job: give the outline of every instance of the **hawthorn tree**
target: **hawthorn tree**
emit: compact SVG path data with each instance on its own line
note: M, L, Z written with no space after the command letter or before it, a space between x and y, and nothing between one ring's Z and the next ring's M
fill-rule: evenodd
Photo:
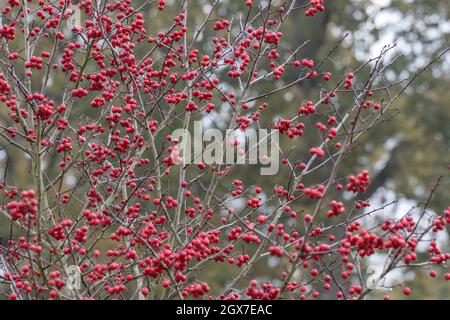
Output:
M346 36L342 35L326 56L304 57L301 50L309 43L291 44L283 38L283 23L292 15L304 15L303 19L313 19L327 9L326 1L242 0L243 10L231 18L219 15L224 1L210 1L201 19L190 17L193 1L111 0L7 0L0 7L0 108L7 117L0 125L2 146L12 166L25 159L30 170L25 182L3 175L1 219L11 229L10 238L1 250L1 294L10 299L304 299L317 298L366 299L373 290L386 290L380 280L395 270L413 267L429 270L429 277L449 280L447 248L440 246L439 234L449 233L450 206L436 213L427 207L442 178L438 176L426 200L398 218L378 219L393 203L373 208L369 200L357 196L370 186L370 172L340 172L340 162L355 148L364 135L392 117L390 109L413 81L446 51L408 79L391 83L383 75L396 60L391 44L353 70L343 67L338 75L326 70ZM268 123L286 141L309 149L308 159L295 159L284 141L276 146L289 180L268 187L240 179L247 167L240 164L177 163L172 155L180 142L170 134L177 128L191 130L194 120L207 120L219 117L220 129L248 130ZM315 95L303 101L274 104L274 97L282 96L290 87L313 83L317 88ZM375 254L382 258L374 278L367 279L366 268ZM221 286L211 286L207 274L224 272L228 280ZM267 118L265 111L278 108L290 110L290 118ZM254 272L272 258L278 268ZM169 12L170 20L159 15L146 19L147 11ZM314 137L316 145L302 146L303 135ZM411 290L400 283L392 288L410 296ZM292 82L284 79L286 70L298 75Z

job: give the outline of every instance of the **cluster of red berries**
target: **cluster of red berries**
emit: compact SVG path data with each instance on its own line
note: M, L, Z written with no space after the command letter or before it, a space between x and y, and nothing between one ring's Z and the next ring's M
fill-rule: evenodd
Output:
M346 211L343 203L333 200L330 203L331 208L332 209L327 211L327 217L338 216Z
M68 219L67 219L65 220L64 220L58 225L53 226L49 231L49 235L58 240L64 239L66 236L67 229L71 227L73 223L72 220Z
M311 16L313 17L318 12L324 11L325 9L324 5L323 4L324 0L310 0L310 7L305 11L305 15L307 16Z
M364 170L357 174L356 176L352 175L347 178L348 182L346 186L346 191L351 191L355 193L362 192L364 192L368 186L370 182L370 178L369 174L367 170Z
M11 217L13 221L21 220L23 224L28 225L29 221L35 222L37 212L38 208L38 202L35 198L35 191L31 190L27 190L29 191L24 191L20 194L21 198L19 201L12 201L7 204L7 208Z

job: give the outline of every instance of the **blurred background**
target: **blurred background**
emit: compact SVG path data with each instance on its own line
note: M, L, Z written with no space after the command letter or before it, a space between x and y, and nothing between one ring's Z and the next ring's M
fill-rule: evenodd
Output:
M391 109L392 118L370 131L346 159L340 170L343 176L358 172L363 168L368 169L372 177L371 187L360 197L372 200L373 208L396 199L400 199L396 205L385 211L384 215L402 216L415 204L425 200L439 175L444 175L441 186L436 192L428 208L439 213L450 205L450 54L438 61L418 78ZM396 48L389 54L391 58L400 55L397 60L386 72L386 79L392 82L410 77L445 48L450 46L450 1L423 0L325 0L326 11L313 18L306 18L301 9L291 16L284 27L285 36L283 45L292 49L306 40L311 40L298 54L303 58L315 58L318 62L344 33L349 33L342 46L333 56L334 64L328 64L325 68L335 74L351 70L379 52L384 45L396 43ZM448 282L429 279L427 270L412 271L406 269L397 275L412 288L413 298L428 299L450 299L450 287ZM30 183L29 162L13 148L6 146L0 152L0 176L24 188ZM292 108L282 108L291 104L294 109L307 99L316 99L321 83L312 81L297 86L267 102L281 107L271 108L274 117L292 116ZM160 13L153 6L143 14L154 27L155 33L166 26L179 8L178 0L167 0L166 10ZM237 268L231 269L223 264L208 268L204 275L212 287L219 288L225 286L231 275L238 272ZM274 183L286 181L288 171L273 177L255 176L250 169L239 173L240 179L268 188ZM244 9L243 1L223 0L218 7L218 15L223 18L237 18ZM206 0L189 0L189 10L191 18L190 23L200 22L209 10L211 1ZM317 143L317 138L306 134L293 150L292 159L306 159L309 148ZM60 101L64 82L54 81L49 92L56 101ZM9 223L0 216L0 236L3 245L10 234ZM267 267L277 269L278 262L268 260L259 265L254 274L267 275ZM223 119L223 114L214 111L209 120L219 126ZM8 124L9 120L2 105L0 109L0 122ZM284 74L285 83L294 80L297 75ZM440 241L448 248L450 239L443 237ZM385 294L375 292L371 297ZM54 167L51 163L47 163L49 170ZM315 177L313 184L322 179ZM138 5L144 1L133 1ZM393 293L392 298L401 297ZM299 6L305 2L298 0ZM200 44L208 48L208 43ZM324 169L323 181L327 173Z

